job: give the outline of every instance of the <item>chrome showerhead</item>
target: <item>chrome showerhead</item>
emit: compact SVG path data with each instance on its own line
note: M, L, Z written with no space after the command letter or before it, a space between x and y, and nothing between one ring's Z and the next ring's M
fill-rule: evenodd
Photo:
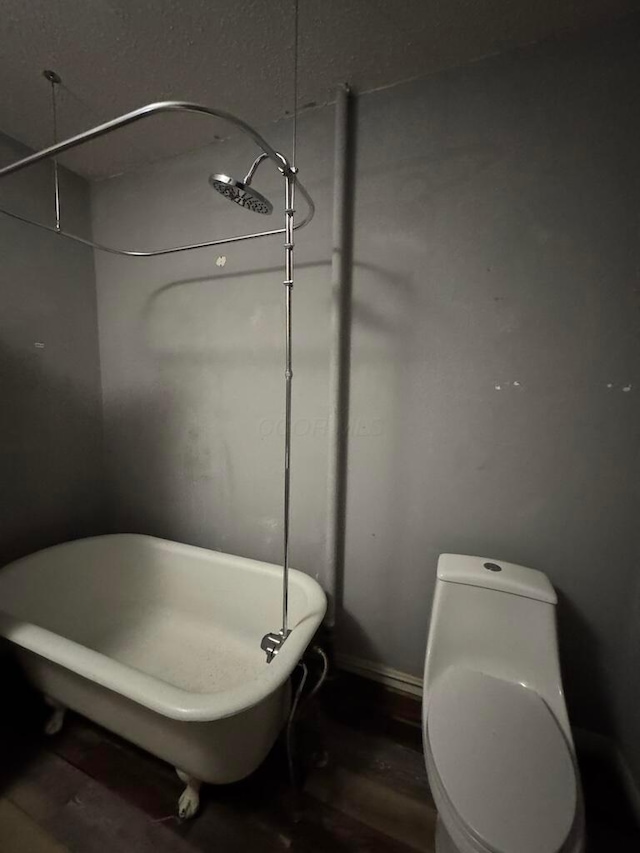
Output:
M223 174L212 174L209 179L210 183L215 190L225 197L239 205L255 212L262 214L271 214L273 210L273 206L269 200L251 186L247 180L240 181Z

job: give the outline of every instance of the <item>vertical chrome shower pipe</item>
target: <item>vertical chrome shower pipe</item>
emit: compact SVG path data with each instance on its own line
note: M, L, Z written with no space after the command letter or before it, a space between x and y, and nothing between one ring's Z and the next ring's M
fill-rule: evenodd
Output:
M288 590L289 556L290 498L290 476L292 376L292 304L294 236L293 232L295 191L295 175L292 171L285 173L286 188L285 193L285 278L284 282L285 290L285 410L284 485L284 511L283 534L284 538L283 575L282 631L283 640L288 634Z
M290 633L288 613L289 567L290 499L291 417L292 405L292 301L293 275L294 231L296 167L291 167L283 157L283 170L285 181L285 239L284 243L285 257L285 276L283 284L285 288L285 425L284 450L283 562L282 613L282 624L280 630L268 633L262 638L261 647L266 654L268 664L272 661Z

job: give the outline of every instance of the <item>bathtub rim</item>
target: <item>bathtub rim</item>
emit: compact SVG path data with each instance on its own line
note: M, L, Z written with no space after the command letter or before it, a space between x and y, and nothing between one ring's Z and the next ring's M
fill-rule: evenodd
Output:
M299 661L322 621L327 607L326 595L316 580L300 571L290 568L290 583L300 588L306 595L308 613L293 627L289 637L271 664L265 662L262 676L228 689L213 693L199 693L185 690L118 661L43 627L0 611L0 635L15 644L68 669L170 719L189 721L210 721L235 715L256 705L284 684ZM125 538L150 540L156 545L170 546L174 550L214 555L218 554L282 580L282 566L144 534L117 533L72 540L40 550L7 564L0 573L38 556L62 549L72 549L75 544ZM276 628L265 624L265 632Z

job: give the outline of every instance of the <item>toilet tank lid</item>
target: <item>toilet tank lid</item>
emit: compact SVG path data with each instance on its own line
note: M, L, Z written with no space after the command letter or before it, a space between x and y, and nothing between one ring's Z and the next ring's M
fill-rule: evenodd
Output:
M503 561L489 558L456 554L441 554L438 561L437 577L441 581L477 586L517 595L553 604L557 604L557 597L554 589L548 578L543 572Z
M479 672L451 667L434 685L426 716L426 747L430 751L437 775L452 807L471 835L490 849L502 853L558 853L569 834L575 818L578 799L577 776L572 756L563 734L553 714L538 694L532 689Z

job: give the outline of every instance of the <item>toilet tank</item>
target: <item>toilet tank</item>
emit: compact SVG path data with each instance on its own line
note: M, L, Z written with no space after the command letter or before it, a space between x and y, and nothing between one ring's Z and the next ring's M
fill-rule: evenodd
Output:
M430 690L441 674L450 667L455 666L475 670L526 686L536 691L550 707L571 743L571 736L564 699L559 663L555 614L557 598L549 579L541 572L499 560L443 553L438 560L437 578L430 625L424 676L424 710L428 706Z

